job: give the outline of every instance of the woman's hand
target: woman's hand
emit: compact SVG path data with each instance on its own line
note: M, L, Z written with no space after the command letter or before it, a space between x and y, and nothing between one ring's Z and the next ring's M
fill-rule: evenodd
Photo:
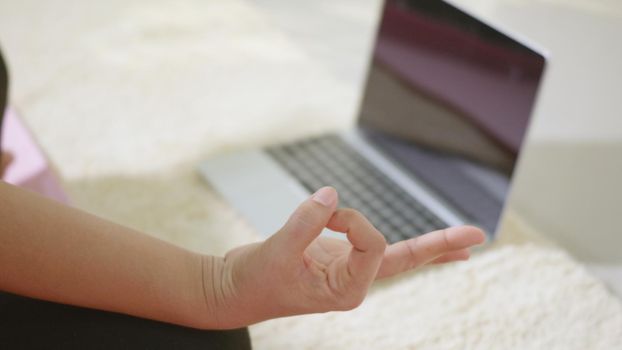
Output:
M469 255L468 248L484 241L485 237L482 231L473 227L455 227L433 232L387 246L383 235L374 228L364 216L352 209L336 209L338 200L336 190L325 186L299 206L281 230L264 242L247 245L232 250L223 258L205 257L203 274L206 300L212 322L217 322L209 328L234 328L277 317L299 314L353 309L362 302L371 283L376 279L391 276L430 263L440 263L467 259ZM348 242L337 239L318 236L325 227L347 235Z

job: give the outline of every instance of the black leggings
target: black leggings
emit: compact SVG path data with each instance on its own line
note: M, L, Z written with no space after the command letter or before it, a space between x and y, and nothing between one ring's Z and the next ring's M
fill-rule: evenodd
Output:
M2 142L1 137L2 139L2 122L6 106L8 95L8 71L4 62L1 51L0 52L0 151L1 153Z
M250 337L246 328L242 329L223 331L203 331L145 319L114 313L76 307L33 299L0 292L0 348L5 349L242 349L251 349Z

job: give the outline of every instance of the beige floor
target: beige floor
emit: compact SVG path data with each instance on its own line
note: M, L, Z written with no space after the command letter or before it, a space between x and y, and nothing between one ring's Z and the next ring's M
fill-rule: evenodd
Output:
M224 150L275 142L346 127L352 123L377 4L376 0L319 1L311 2L221 0L217 1L110 1L96 3L70 0L20 1L0 0L0 43L7 55L13 78L12 100L49 154L77 206L197 251L221 254L231 247L257 239L257 234L197 176L196 166L203 158ZM353 312L303 316L266 322L250 328L257 349L324 348L405 348L436 349L469 348L613 349L622 345L622 304L593 276L559 247L545 242L516 212L506 217L499 242L467 262L409 274L376 286L363 306ZM491 11L492 1L477 1L478 11ZM575 0L573 6L585 6Z

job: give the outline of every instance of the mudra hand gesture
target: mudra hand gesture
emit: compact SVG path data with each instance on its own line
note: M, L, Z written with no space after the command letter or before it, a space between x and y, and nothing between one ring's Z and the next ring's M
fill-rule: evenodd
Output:
M484 242L485 236L481 230L470 226L454 227L437 231L387 246L383 235L360 213L352 209L337 209L338 195L333 188L325 186L300 205L281 229L264 242L247 245L231 250L224 258L210 257L203 263L210 267L204 283L209 289L206 293L207 303L216 319L219 328L233 328L272 318L298 314L353 309L361 303L374 280L395 275L431 263L441 263L467 259L469 255L468 247ZM348 241L319 236L324 227L346 234Z

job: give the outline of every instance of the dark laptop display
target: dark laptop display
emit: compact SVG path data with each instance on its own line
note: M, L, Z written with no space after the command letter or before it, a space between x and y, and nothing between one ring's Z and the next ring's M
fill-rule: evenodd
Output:
M434 0L388 0L384 8L360 112L360 123L369 138L387 155L412 173L449 205L456 208L470 221L484 227L488 232L494 232L500 215L520 147L523 142L545 63L544 57L520 43L446 3Z

